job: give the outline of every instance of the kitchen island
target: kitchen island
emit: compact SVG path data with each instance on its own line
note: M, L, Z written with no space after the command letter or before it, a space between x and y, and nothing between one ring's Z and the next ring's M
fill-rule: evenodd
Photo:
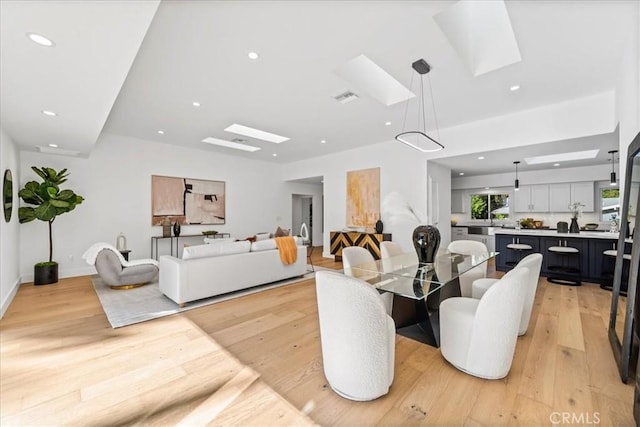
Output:
M559 233L555 230L537 229L504 229L496 228L495 232L496 250L499 254L496 258L496 270L501 271L509 271L518 261L516 252L507 248L508 244L514 243L529 244L533 249L528 253L540 253L544 256L541 275L548 276L550 272L549 265L556 265L561 262L554 253L549 252L548 248L552 246L567 246L577 248L580 252L578 256L571 260L569 267L581 269L583 281L610 285L615 265L615 258L603 255L604 251L617 248L619 233L591 231L582 231L578 233ZM630 253L632 240L625 239L625 253Z

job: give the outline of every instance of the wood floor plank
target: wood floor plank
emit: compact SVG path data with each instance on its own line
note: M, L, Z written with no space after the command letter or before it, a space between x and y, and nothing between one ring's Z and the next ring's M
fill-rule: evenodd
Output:
M572 348L577 350L584 351L584 339L580 319L580 308L578 300L577 291L576 287L570 286L561 286L561 309L558 315L559 322L558 327L558 344L563 346Z

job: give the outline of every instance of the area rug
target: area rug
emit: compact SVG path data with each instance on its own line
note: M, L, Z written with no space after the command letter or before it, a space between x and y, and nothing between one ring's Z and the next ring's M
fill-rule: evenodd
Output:
M159 289L159 283L155 282L144 286L128 290L113 290L96 275L92 277L92 282L109 322L113 328L117 328L189 310L227 300L278 287L296 283L313 278L315 273L309 272L303 276L271 283L222 295L187 303L185 307L181 307L163 294ZM329 270L321 267L315 267L316 271Z

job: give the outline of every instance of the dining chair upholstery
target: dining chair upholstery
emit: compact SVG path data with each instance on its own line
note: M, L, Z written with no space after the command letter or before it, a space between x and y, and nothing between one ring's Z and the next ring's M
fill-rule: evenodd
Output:
M394 377L395 347L395 325L393 319L388 315L377 291L364 281L332 271L317 271L316 276L316 289L324 374L329 384L336 393L350 400L363 401L373 400L388 393Z
M526 291L524 284L530 272L525 266L508 272L496 283L488 289L482 299L460 297L448 298L440 304L440 336L441 352L444 358L459 370L477 377L489 379L497 379L505 377L511 368L517 342L518 328Z
M400 255L404 254L403 249L396 243L389 241L384 241L380 243L380 249L382 264L383 271L387 272L395 270L395 268L390 258Z
M464 297L472 297L472 285L475 280L486 277L487 271L487 262L485 262L480 265L471 269L460 275L459 279L461 294ZM478 241L466 240L458 240L450 243L447 248L449 252L451 252L466 255L481 255L488 256L488 251L486 245Z
M518 335L524 335L527 331L530 320L540 274L543 257L541 253L535 253L527 256L520 261L513 269L528 267L529 273L524 284L526 288L522 314L520 319ZM490 287L497 283L499 279L486 278L484 279L477 279L472 286L472 298L480 299Z
M371 253L362 247L353 246L349 247L343 248L342 253L342 259L345 275L356 277L365 281L375 277L376 273L367 274L363 272L359 272L356 274L352 269L352 267L360 265L365 266L376 272L376 262ZM389 293L383 293L379 295L383 302L389 316L392 312L393 304L393 294Z

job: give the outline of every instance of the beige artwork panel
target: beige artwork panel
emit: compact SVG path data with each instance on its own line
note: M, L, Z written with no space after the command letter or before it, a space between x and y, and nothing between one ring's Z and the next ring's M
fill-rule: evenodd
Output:
M225 224L225 182L153 175L152 180L152 225L159 225L165 217L169 217L172 223L177 221L182 224Z
M380 168L372 168L361 170L347 172L347 195L346 218L347 226L373 228L380 215Z

